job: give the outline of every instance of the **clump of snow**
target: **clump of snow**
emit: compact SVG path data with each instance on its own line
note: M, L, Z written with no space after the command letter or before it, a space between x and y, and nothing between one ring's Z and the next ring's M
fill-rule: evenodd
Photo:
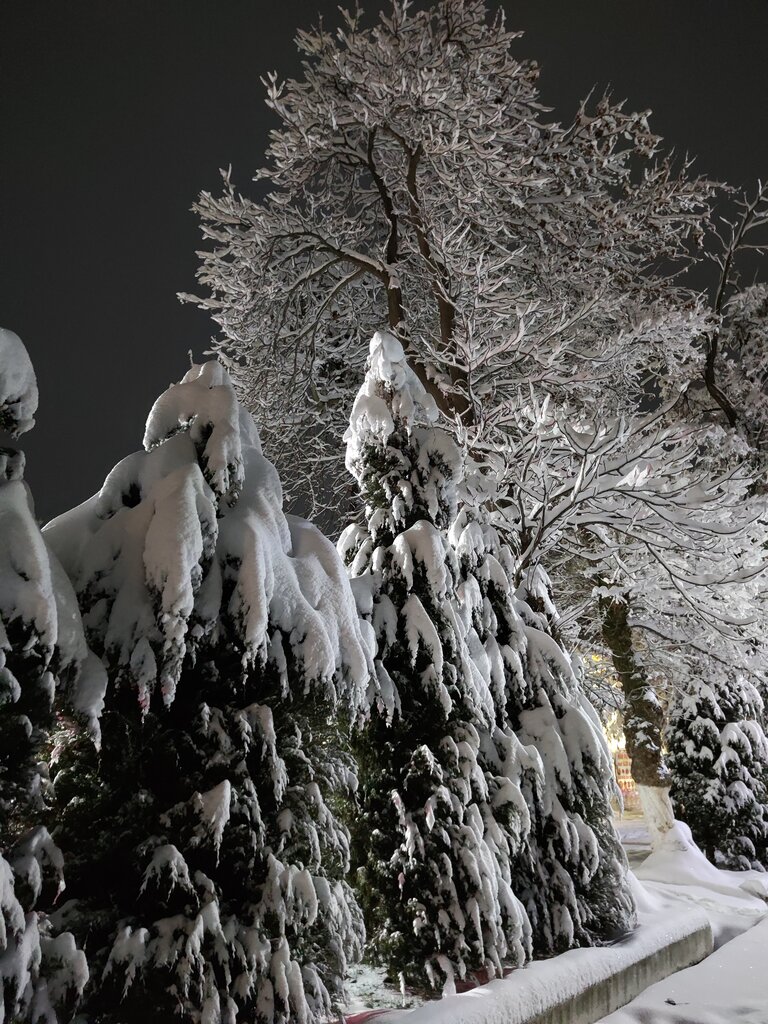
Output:
M9 431L13 437L17 437L34 427L34 418L38 404L38 391L35 373L27 351L21 340L14 332L0 328L0 430Z
M205 793L195 795L199 797L200 817L206 829L210 833L214 847L217 853L220 847L224 830L229 820L232 796L232 788L229 780L225 779L217 786Z
M349 426L344 438L347 445L346 464L350 472L355 476L355 467L362 455L366 444L374 443L384 444L395 429L395 419L400 420L409 429L416 423L434 423L439 415L433 396L429 395L408 364L402 345L390 332L380 331L374 334L369 347L368 371L354 403Z
M144 892L151 883L156 884L169 893L175 888L180 887L194 892L187 863L180 851L172 844L164 844L157 847L154 851L151 860L145 869L140 892Z
M4 449L0 448L0 480L5 481L22 480L24 476L25 462L25 456L23 451L10 449Z
M70 688L69 695L70 707L82 717L98 750L101 743L101 732L99 720L104 709L105 697L108 684L107 672L102 662L90 649L81 665L75 682Z
M147 420L143 445L149 451L161 444L178 431L186 431L198 451L205 478L215 494L227 504L232 504L236 501L243 483L244 468L238 419L238 403L227 373L221 364L215 361L209 361L201 365L193 365L179 384L172 385L156 401ZM259 443L251 436L251 443Z
M31 894L32 902L36 902L41 892L44 875L50 873L57 882L59 892L64 889L63 860L62 853L53 841L47 829L41 826L34 829L20 840L14 847L9 857L14 871L17 886L20 879L23 881Z
M702 885L717 890L728 891L734 888L722 871L708 861L704 854L693 841L690 829L684 822L675 821L672 827L666 830L654 844L651 854L637 870L636 875L642 879L677 885Z
M55 605L57 626L56 631L56 642L59 664L63 667L75 665L83 666L90 655L85 639L81 615L72 583L53 552L46 544L46 553L50 571L51 589Z
M144 439L149 450L128 456L109 475L99 495L48 524L44 535L74 582L83 605L88 632L99 640L105 659L136 685L146 706L158 684L166 705L172 703L184 660L204 640L215 642L223 618L235 620L243 647L243 669L268 660L284 675L286 662L282 644L287 640L308 684L317 681L350 683L350 707L359 706L371 664L370 639L364 636L344 568L332 544L312 525L282 512L282 487L274 467L263 455L253 419L238 404L225 370L215 362L190 369L181 384L174 385L155 402Z
M77 947L74 937L70 932L61 932L55 935L41 934L41 949L44 981L35 996L33 1004L33 1019L53 1024L59 1019L56 1013L56 1008L73 1004L82 993L89 979L89 971L85 952Z
M0 620L9 623L18 618L31 629L44 649L52 651L57 639L57 619L51 568L46 547L35 520L28 489L20 479L0 483L0 608Z

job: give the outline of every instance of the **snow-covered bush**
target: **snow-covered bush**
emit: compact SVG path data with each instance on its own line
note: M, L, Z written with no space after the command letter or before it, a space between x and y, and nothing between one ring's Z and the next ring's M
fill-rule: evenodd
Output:
M225 371L216 362L194 367L158 399L147 422L143 451L127 457L112 471L99 494L45 528L75 584L90 639L108 665L110 677L101 724L101 754L82 735L63 744L55 783L62 816L61 843L71 854L72 929L89 937L95 983L86 993L85 1009L106 1023L165 1018L181 1022L283 1024L323 1020L340 1000L347 961L360 953L363 932L360 911L344 878L349 856L348 834L334 813L334 800L356 785L353 763L345 748L344 729L362 703L371 659L342 563L332 545L310 524L283 514L281 485L274 467L264 458L252 417L239 407Z
M64 886L63 856L49 834L51 793L45 762L46 747L54 721L55 690L91 663L71 585L43 540L34 515L31 495L23 479L24 453L0 447L0 1020L43 1020L48 1024L69 1020L88 973L85 957L69 933L59 934L47 914ZM39 397L30 358L19 338L10 331L0 330L0 428L15 437L32 427Z
M744 676L706 658L698 657L690 668L701 671L699 676L691 675L674 695L670 706L667 730L668 759L672 774L671 796L677 817L689 824L694 840L716 866L737 870L768 868L768 741L766 737L763 703L754 685Z

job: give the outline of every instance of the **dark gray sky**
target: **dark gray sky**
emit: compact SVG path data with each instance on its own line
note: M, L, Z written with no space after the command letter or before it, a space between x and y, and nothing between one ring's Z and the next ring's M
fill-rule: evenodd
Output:
M243 190L261 159L272 117L263 105L260 75L273 68L285 76L297 71L294 29L311 24L318 10L335 22L336 0L4 0L0 5L0 324L20 333L34 361L42 394L37 427L22 440L39 517L47 519L93 494L114 462L140 445L145 417L156 394L184 373L190 347L199 358L213 331L204 313L176 301L176 291L193 290L199 234L190 207L200 189L218 188L218 168L230 163ZM543 99L566 117L590 87L610 85L635 108L653 108L652 126L679 150L697 154L700 171L738 185L768 174L768 0L504 0L510 26L527 30L518 51L541 62Z

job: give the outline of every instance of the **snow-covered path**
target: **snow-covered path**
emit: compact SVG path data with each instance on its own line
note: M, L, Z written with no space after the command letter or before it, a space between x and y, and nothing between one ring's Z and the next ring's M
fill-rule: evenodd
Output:
M645 820L641 814L629 814L614 819L614 825L619 835L623 847L627 855L630 867L634 870L645 860L650 853L650 836Z
M705 960L652 986L626 1006L602 1019L598 1024L768 1024L768 917L754 927L728 942Z
M615 823L630 862L644 888L636 893L647 909L665 906L672 912L698 906L709 917L716 951L698 964L672 975L650 987L624 1007L603 1018L596 1024L768 1024L768 876L757 872L730 872L716 870L694 846L681 850L671 835L669 843L651 855L648 834L642 819L626 819ZM685 829L681 836L691 838Z

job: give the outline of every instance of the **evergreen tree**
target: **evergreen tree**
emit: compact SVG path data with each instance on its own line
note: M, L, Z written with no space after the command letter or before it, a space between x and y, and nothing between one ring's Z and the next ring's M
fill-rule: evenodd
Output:
M98 666L86 650L82 626L71 586L45 544L36 521L30 492L23 479L24 455L13 448L0 448L0 1021L44 1020L49 1024L70 1020L88 973L85 957L69 933L60 931L55 915L46 915L64 888L63 857L50 835L50 786L44 761L54 719L54 698L57 687L79 672L90 673L90 683L99 682ZM38 397L34 373L26 350L15 333L0 330L0 428L15 438L33 426Z
M508 707L521 742L535 746L544 767L544 783L540 791L527 790L526 797L532 809L529 855L518 891L532 916L536 951L545 956L576 946L598 944L611 941L635 926L634 902L628 882L626 857L612 823L611 796L617 790L612 761L597 713L584 694L572 661L557 637L557 615L548 578L539 566L526 574L514 601L525 634L525 673L528 683L522 708Z
M361 705L370 659L346 576L333 546L309 523L283 515L281 486L274 467L263 457L253 419L238 406L228 376L216 362L196 366L157 400L148 420L143 451L127 457L111 472L98 496L52 523L45 531L76 584L90 638L110 668L100 752L82 737L65 744L56 779L63 847L71 853L72 928L90 944L95 982L86 992L85 1011L106 1024L162 1019L211 1024L308 1024L327 1017L342 998L346 964L361 951L363 921L344 876L349 856L348 834L334 813L334 799L355 785L354 769L342 737L343 724Z
M764 728L763 703L754 685L743 675L724 669L721 665L701 657L693 660L693 668L701 673L697 676L692 674L675 694L669 708L667 734L670 767L673 775L671 793L676 816L687 823L696 842L714 865L733 870L768 869L768 741Z
M516 593L515 553L492 525L485 507L495 496L487 474L469 464L464 480L464 505L452 527L451 538L458 555L463 582L458 591L463 603L471 608L473 624L493 663L500 667L493 677L502 683L493 687L499 725L516 730L518 743L529 752L529 764L538 763L540 771L525 770L520 777L530 817L530 830L512 866L512 886L526 908L532 928L534 953L546 956L579 945L591 945L609 940L634 926L634 910L626 879L626 861L611 822L610 796L615 786L612 763L596 713L582 693L570 659L557 638L557 616L548 579L541 569L529 572Z
M369 721L358 736L361 784L355 831L359 879L372 950L392 973L417 986L453 989L454 981L480 969L497 974L503 962L520 963L529 955L530 937L526 914L510 887L510 863L524 839L529 819L517 778L529 755L497 721L493 690L502 680L495 650L486 650L456 592L461 581L456 556L448 541L448 530L455 516L462 457L448 433L434 425L437 408L405 360L401 345L391 334L376 333L371 344L368 371L354 405L347 439L347 465L359 484L365 504L365 525L348 527L338 545L348 561L363 612L373 625L379 648Z

